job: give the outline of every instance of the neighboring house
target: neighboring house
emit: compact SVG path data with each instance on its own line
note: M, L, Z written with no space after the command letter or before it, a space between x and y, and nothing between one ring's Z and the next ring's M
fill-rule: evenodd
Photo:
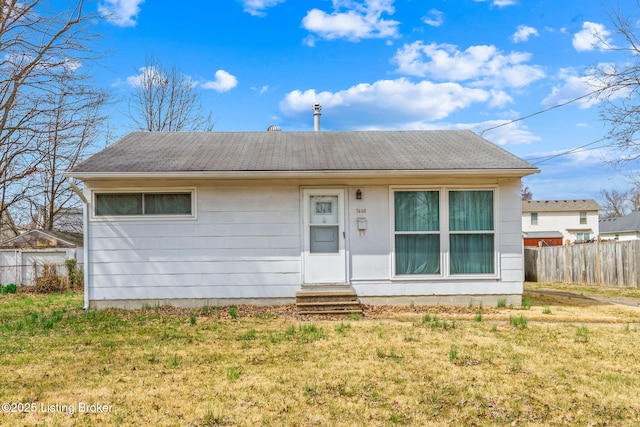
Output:
M571 243L584 242L597 238L599 231L598 216L599 206L595 200L546 200L544 201L522 201L522 230L525 241L525 246L552 245L562 245L563 241Z
M495 303L500 297L518 305L523 291L523 272L520 187L521 177L539 172L537 168L469 131L403 131L291 132L264 132L158 133L134 132L72 169L67 176L84 181L83 195L86 201L85 298L86 306L131 308L159 304L182 306L243 304L291 304L299 290L353 289L364 304L444 304Z
M66 275L65 264L66 259L75 259L81 265L83 261L83 234L43 230L31 230L13 238L0 242L0 280L1 284L13 283L25 285L34 285L36 276L44 264L52 264L56 266L60 275Z
M528 232L523 232L524 244L525 247L554 246L562 246L564 241L564 237L562 233L558 231L530 231Z
M63 208L58 210L55 214L53 220L53 229L61 232L82 234L83 230L83 213L82 208L71 207L69 208ZM40 210L33 226L34 229L45 228L45 214L44 210Z
M8 210L6 209L2 209L0 215L0 241L1 241L17 236L19 232Z
M603 239L630 240L640 239L640 208L625 216L600 220L599 224L600 230L600 235Z

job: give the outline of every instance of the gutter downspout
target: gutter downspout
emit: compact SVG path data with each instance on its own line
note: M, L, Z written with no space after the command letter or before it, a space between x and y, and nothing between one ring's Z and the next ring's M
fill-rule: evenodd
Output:
M69 178L70 185L72 189L80 198L83 204L83 257L84 261L83 270L84 294L84 303L83 310L89 310L89 264L90 266L89 258L88 235L89 231L88 222L89 203L82 191L75 183L73 178Z

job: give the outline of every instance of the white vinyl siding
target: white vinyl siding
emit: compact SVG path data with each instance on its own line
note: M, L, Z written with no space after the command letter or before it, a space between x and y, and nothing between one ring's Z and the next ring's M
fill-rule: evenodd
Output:
M172 219L164 221L156 218L149 222L124 220L94 221L90 223L92 269L90 273L93 284L91 300L178 298L225 298L292 297L299 286L301 273L300 252L299 193L298 186L245 188L223 187L198 187L197 221Z
M141 216L137 218L90 218L88 225L88 297L95 305L117 301L155 300L159 303L178 303L185 299L218 299L293 298L301 286L304 263L302 259L303 244L302 231L303 189L311 187L327 188L326 182L286 180L242 183L200 180L184 182L193 189L194 218L162 218ZM493 180L464 178L449 186L445 178L425 186L425 181L396 179L394 183L345 184L345 241L347 256L347 279L360 297L411 296L427 295L438 296L466 295L472 298L498 294L519 295L523 284L520 179ZM492 191L494 200L495 273L491 274L450 275L448 271L449 224L448 191ZM395 255L394 191L426 191L439 191L440 209L440 274L396 274ZM127 186L91 188L88 184L85 192L119 193L128 191ZM173 182L165 181L148 190L160 192L174 191ZM366 230L358 230L358 219L366 220ZM355 199L358 188L363 199Z

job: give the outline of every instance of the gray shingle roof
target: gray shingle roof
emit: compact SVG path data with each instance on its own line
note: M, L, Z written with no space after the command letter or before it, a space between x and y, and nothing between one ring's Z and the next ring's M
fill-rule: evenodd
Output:
M83 162L71 171L71 175L93 174L203 172L264 171L303 171L460 170L520 170L522 176L538 172L536 167L469 131L367 131L323 132L140 132L132 133Z
M533 232L523 232L524 236L527 238L562 238L564 237L562 233L558 231L537 231Z
M522 201L522 212L549 212L572 211L598 211L600 208L597 202L591 198L586 200L554 200L532 201Z
M83 246L83 235L79 233L73 233L50 230L33 229L10 239L0 242L0 248L32 248L41 249L46 248L37 243L38 239L44 239L48 241L51 237L55 238L58 241L54 243L58 246L57 247L78 246ZM51 247L56 247L56 246L48 246Z
M599 220L599 227L600 233L629 232L636 231L640 231L640 210L636 210L628 215L621 217Z

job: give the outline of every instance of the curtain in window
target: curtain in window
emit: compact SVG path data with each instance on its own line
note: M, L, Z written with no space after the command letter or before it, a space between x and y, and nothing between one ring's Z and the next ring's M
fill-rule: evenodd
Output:
M450 236L450 270L451 274L490 274L494 273L494 234L454 234Z
M149 193L144 195L145 214L152 215L172 215L191 214L191 193Z
M96 194L96 215L142 215L142 194L138 193L126 193L122 194Z
M396 259L396 274L439 274L440 270L440 236L432 234L426 235L413 235L396 235L395 241Z
M439 195L438 191L399 191L394 193L395 219L395 231L439 231Z
M439 232L439 191L399 191L394 193L395 229L396 274L440 274L440 235L427 232ZM403 234L403 232L412 232L412 234Z
M452 232L450 236L450 274L489 274L494 273L494 234L490 232L494 230L493 197L493 191L450 191L449 196L449 227ZM469 231L485 231L491 233L476 234L470 233L458 234L454 232L467 232Z
M493 191L451 191L449 194L449 219L451 231L472 231L479 230L488 231L494 229L493 220Z

